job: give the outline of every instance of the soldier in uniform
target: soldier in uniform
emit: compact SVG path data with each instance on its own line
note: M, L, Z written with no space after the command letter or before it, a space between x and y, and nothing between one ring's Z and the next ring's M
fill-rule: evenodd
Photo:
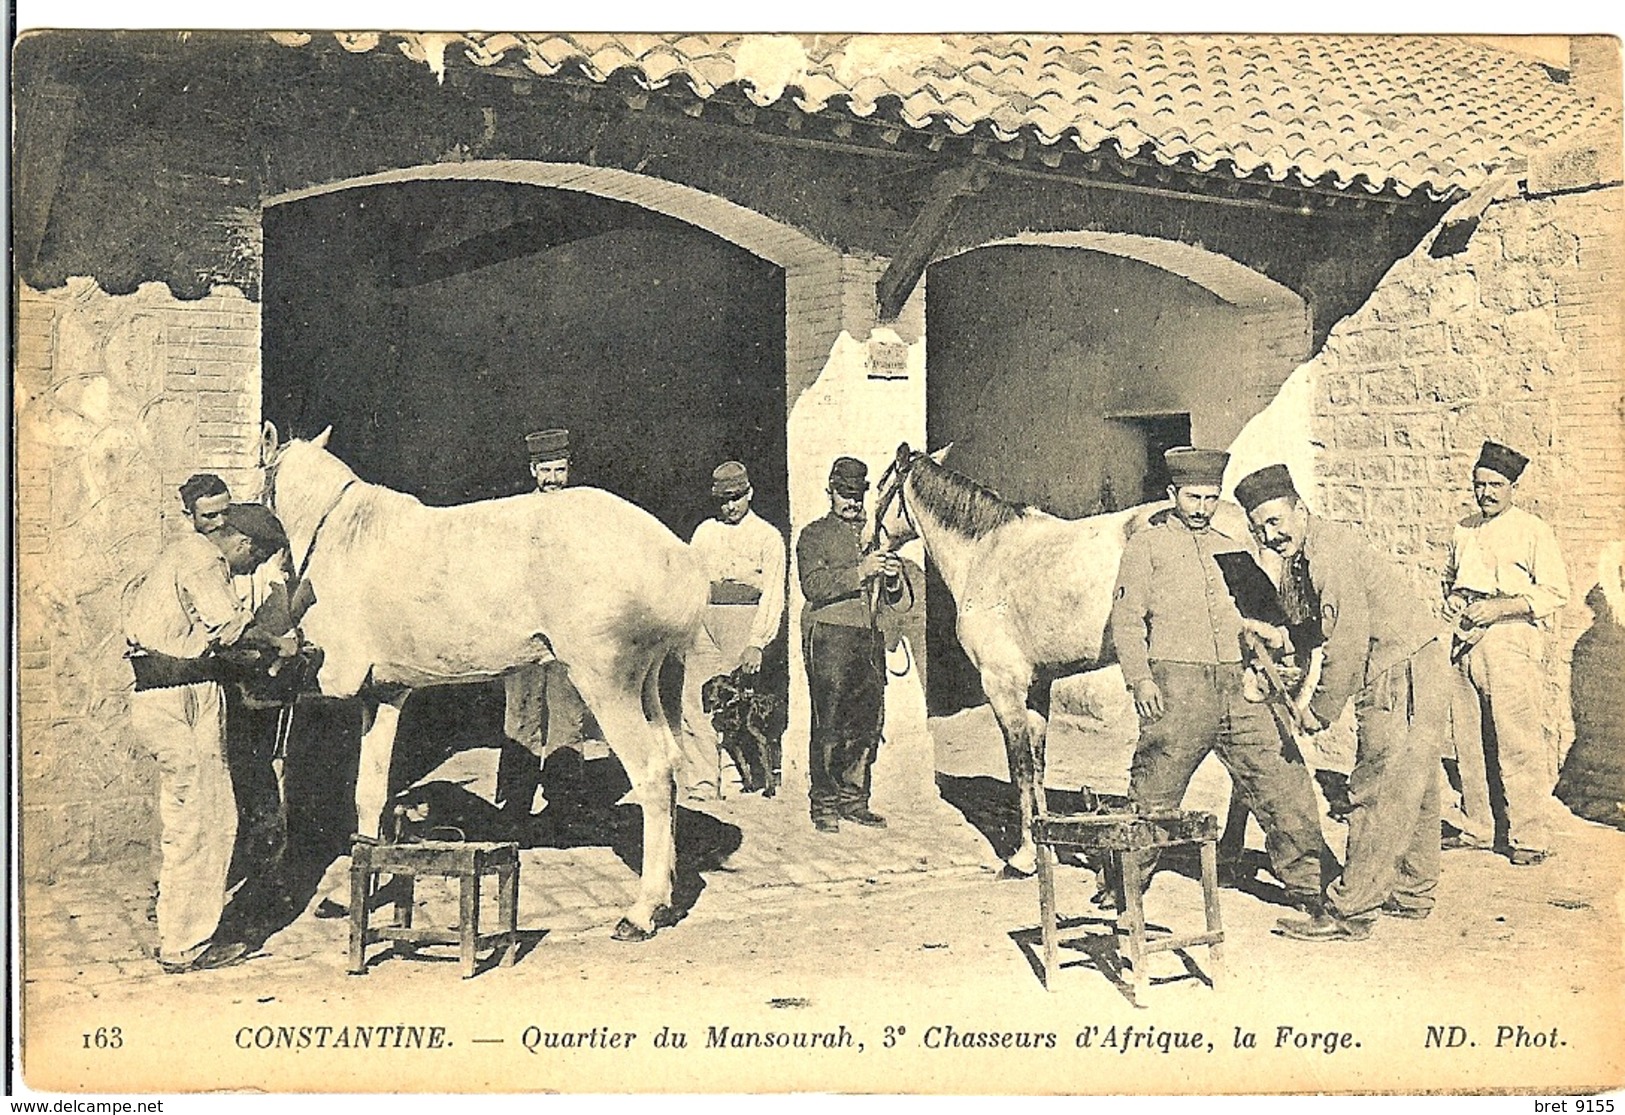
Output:
M1317 910L1323 884L1322 872L1335 873L1335 862L1322 837L1309 771L1295 753L1288 758L1277 724L1266 706L1243 696L1242 619L1214 555L1224 553L1257 553L1245 530L1217 526L1214 514L1227 506L1239 525L1240 511L1218 500L1228 453L1186 447L1166 452L1173 508L1153 518L1153 525L1129 538L1122 557L1110 620L1117 655L1140 718L1140 739L1131 766L1129 795L1141 811L1177 810L1198 764L1214 751L1231 776L1236 791L1262 825L1273 869L1296 905Z
M1287 561L1280 586L1287 614L1319 614L1325 640L1319 685L1307 706L1307 719L1317 732L1333 722L1351 696L1355 702L1358 747L1349 786L1351 807L1346 861L1340 876L1327 888L1324 912L1308 919L1281 919L1276 928L1282 935L1305 940L1365 939L1378 913L1413 919L1425 918L1433 908L1439 872L1439 747L1447 717L1449 666L1439 626L1424 602L1409 589L1405 575L1351 527L1318 518L1301 502L1286 466L1276 464L1248 475L1236 486L1236 498L1247 511L1258 537ZM1285 631L1276 631L1275 640L1285 643Z
M704 709L703 688L713 677L740 671L753 678L761 672L764 650L778 637L784 612L786 547L785 536L750 510L753 491L746 467L738 461L726 461L712 473L711 494L718 512L695 528L690 544L711 582L709 603L698 639L685 663L683 705L683 784L691 798L716 793L718 735Z
M870 810L871 767L879 747L884 709L884 640L875 623L877 604L902 599L902 568L896 555L862 552L861 537L866 518L867 466L860 460L842 456L833 463L827 489L832 511L802 530L796 546L799 580L806 604L803 614L803 643L812 707L812 722L809 755L811 818L818 832L837 833L841 818L869 827L885 827L885 820Z
M566 670L553 663L513 670L504 680L505 699L504 738L499 755L495 803L510 813L529 817L539 789L551 804L581 804L587 709L570 681ZM524 438L536 492L544 498L569 484L570 442L568 429L554 428L531 432ZM548 770L547 787L543 786L543 766Z
M1520 453L1494 441L1485 441L1472 474L1473 492L1480 511L1456 527L1444 579L1446 617L1457 626L1451 652L1462 680L1454 703L1457 757L1462 789L1461 814L1449 817L1462 830L1457 844L1491 847L1496 833L1488 779L1498 774L1505 806L1506 851L1514 866L1536 865L1547 858L1555 772L1544 744L1541 711L1543 636L1547 621L1568 602L1569 584L1563 558L1552 530L1543 520L1516 505L1517 484L1529 460Z

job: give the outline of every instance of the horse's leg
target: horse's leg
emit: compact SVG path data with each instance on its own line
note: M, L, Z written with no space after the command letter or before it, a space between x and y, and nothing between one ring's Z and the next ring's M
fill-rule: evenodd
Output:
M399 690L379 698L364 698L363 725L356 789L357 835L376 840L381 834L382 815L389 796L389 776L400 713L410 690Z
M659 683L642 676L632 679L623 677L607 682L586 672L577 679L577 687L603 732L605 741L623 765L643 814L643 842L639 896L615 928L614 936L621 940L642 941L654 935L658 915L670 907L675 869L675 785L673 761L676 745L662 719L645 716L645 687Z
M983 687L1003 734L1011 778L1018 792L1020 833L1018 849L1006 860L1006 877L1030 877L1037 869L1036 847L1032 839L1032 822L1040 807L1042 759L1040 753L1045 727L1044 719L1026 706L1030 678L1020 677L1017 669L983 671Z

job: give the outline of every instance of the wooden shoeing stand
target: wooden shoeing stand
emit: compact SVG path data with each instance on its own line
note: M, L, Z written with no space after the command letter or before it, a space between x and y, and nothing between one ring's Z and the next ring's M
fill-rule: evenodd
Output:
M1113 870L1119 931L1125 935L1130 984L1137 998L1148 984L1144 963L1148 953L1206 946L1212 982L1216 987L1223 974L1223 935L1218 898L1217 869L1218 820L1212 814L1194 811L1173 811L1152 814L1120 813L1040 816L1034 823L1034 840L1037 846L1044 983L1053 991L1059 941L1054 881L1057 848L1074 849L1098 863L1107 858ZM1143 900L1143 876L1163 849L1190 845L1199 847L1206 927L1203 933L1147 939Z
M516 959L519 864L517 844L427 840L420 843L376 843L357 841L352 847L350 919L350 974L366 974L366 947L384 940L409 945L458 944L464 979L474 976L478 949L493 943L502 952L501 966L511 966ZM459 922L455 930L417 928L413 924L416 877L420 876L456 878L459 882ZM379 874L392 874L396 888L392 924L374 927L370 923L370 907ZM498 932L482 937L479 931L480 883L485 875L496 875L498 889Z

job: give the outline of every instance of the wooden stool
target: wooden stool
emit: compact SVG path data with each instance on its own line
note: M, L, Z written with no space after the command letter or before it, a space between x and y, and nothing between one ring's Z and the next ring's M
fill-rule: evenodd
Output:
M350 974L366 974L365 952L368 945L384 941L412 944L459 944L464 979L474 976L477 950L483 945L495 943L502 952L501 966L511 966L516 959L519 862L517 844L469 842L374 843L357 841L352 847L350 914ZM457 877L460 885L459 923L456 930L423 929L412 926L416 876ZM379 874L391 874L400 888L395 895L393 923L387 926L371 927L369 908ZM481 876L495 874L498 880L499 931L482 939L478 929Z
M1146 986L1145 957L1150 953L1205 945L1215 987L1223 975L1223 938L1217 889L1217 818L1212 814L1194 811L1173 811L1151 814L1123 813L1046 816L1035 819L1033 837L1037 845L1044 983L1053 991L1053 975L1057 969L1058 932L1054 880L1057 847L1108 856L1116 876L1115 896L1120 930L1126 930L1128 962L1132 969L1131 985L1137 996ZM1160 848L1199 845L1206 926L1205 933L1146 940L1141 877L1145 868L1154 862Z

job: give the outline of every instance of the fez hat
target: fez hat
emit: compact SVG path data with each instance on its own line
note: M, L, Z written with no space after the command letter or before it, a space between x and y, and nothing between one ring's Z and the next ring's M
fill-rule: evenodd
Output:
M1229 461L1229 454L1223 451L1188 447L1178 447L1167 450L1163 455L1173 486L1221 484L1224 471Z
M711 492L713 497L730 501L750 491L751 485L747 469L743 464L737 461L725 461L713 471Z
M227 506L224 518L226 527L237 530L246 536L258 547L270 553L274 553L289 546L289 541L282 525L273 512L263 505L255 503L233 503Z
M870 486L867 477L867 465L860 460L850 457L844 456L836 459L833 463L829 478L829 485L832 490L849 497L862 497Z
M1517 482L1528 463L1528 458L1509 447L1487 439L1483 444L1478 458L1474 467L1489 469L1503 476L1510 482Z
M1284 497L1296 498L1298 494L1286 465L1282 464L1273 464L1250 474L1237 483L1234 496L1249 514L1262 504L1271 500Z
M532 432L525 436L526 449L532 462L536 462L569 459L569 433L567 429L556 428Z

